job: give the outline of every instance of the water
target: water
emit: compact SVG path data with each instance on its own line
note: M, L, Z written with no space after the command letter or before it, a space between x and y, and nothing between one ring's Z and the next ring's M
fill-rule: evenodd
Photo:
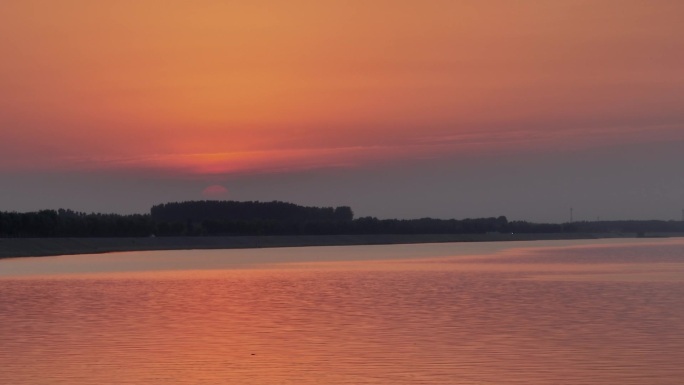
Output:
M0 384L506 384L681 384L684 374L684 240L615 240L385 246L137 253L2 260L0 268Z

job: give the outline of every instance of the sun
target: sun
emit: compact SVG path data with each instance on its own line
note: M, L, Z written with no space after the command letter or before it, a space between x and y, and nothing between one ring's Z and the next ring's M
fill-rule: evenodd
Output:
M209 199L226 199L229 195L229 190L225 187L221 185L215 184L207 187L202 191L202 196Z

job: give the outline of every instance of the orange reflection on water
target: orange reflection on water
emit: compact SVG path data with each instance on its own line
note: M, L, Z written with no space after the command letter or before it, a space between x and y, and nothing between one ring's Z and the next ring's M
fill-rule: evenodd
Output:
M609 247L596 247L589 242L569 247L522 248L514 252L501 245L430 245L251 250L138 253L34 260L33 264L54 261L70 265L91 260L94 266L79 273L54 267L32 277L17 270L0 280L0 366L0 383L17 384L258 384L463 384L486 383L531 384L676 384L684 375L684 281L653 279L652 272L682 272L682 241L643 242L619 241ZM187 270L187 260L204 270ZM19 264L26 260L7 261L2 266ZM428 261L416 258L421 249ZM471 250L458 256L458 247ZM606 272L619 275L605 280ZM641 274L639 280L624 279Z

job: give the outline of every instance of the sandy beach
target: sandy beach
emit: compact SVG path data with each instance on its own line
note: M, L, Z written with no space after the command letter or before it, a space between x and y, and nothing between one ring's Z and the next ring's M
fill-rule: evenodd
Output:
M236 249L282 247L330 246L395 244L458 242L515 241L608 238L625 238L636 237L636 234L575 234L416 234L412 235L394 234L368 235L308 235L286 236L231 236L209 237L166 237L134 238L0 238L0 258L49 256L77 254L87 254L128 251L163 250L218 249ZM660 234L657 236L682 236L682 234Z

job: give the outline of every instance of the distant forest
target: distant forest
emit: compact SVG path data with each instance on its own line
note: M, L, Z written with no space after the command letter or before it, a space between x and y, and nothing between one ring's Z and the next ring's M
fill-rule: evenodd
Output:
M505 216L468 219L380 219L373 217L354 218L353 210L348 206L333 207L307 207L284 202L190 201L156 205L152 207L149 214L137 214L129 215L85 213L62 209L22 213L12 212L0 212L0 237L121 237L265 235L397 234L463 234L508 233L631 233L638 234L684 232L684 221L585 221L559 224L537 223L522 221L508 221Z

